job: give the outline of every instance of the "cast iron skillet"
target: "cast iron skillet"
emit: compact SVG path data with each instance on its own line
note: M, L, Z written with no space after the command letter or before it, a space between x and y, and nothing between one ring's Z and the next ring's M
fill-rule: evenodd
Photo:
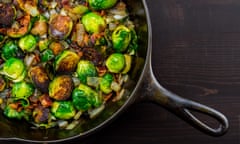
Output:
M164 107L174 113L181 118L190 124L194 127L207 134L214 136L220 136L226 133L229 126L227 118L219 112L211 108L201 104L182 98L171 92L162 87L157 81L153 74L151 63L151 53L152 49L151 34L151 29L150 18L148 12L147 6L145 0L126 0L131 14L131 19L135 22L138 35L140 39L139 41L140 49L139 54L141 58L136 60L135 69L139 72L132 75L132 80L128 82L125 86L129 91L129 96L127 96L117 103L113 104L113 103L108 104L104 112L95 119L90 121L82 122L74 129L69 131L56 129L40 130L31 128L31 125L24 122L11 121L0 115L0 140L18 140L28 142L58 142L72 139L77 138L81 139L90 134L99 130L104 126L108 124L122 112L127 109L130 105L138 99L148 100L149 101L154 102ZM200 120L191 113L191 111L195 111L209 116L217 120L219 124L219 128L213 128L209 126Z

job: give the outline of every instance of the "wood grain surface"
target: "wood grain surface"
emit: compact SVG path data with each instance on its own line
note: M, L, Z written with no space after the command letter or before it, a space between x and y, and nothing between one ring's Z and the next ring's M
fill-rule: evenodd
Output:
M204 134L193 128L177 117L159 106L149 103L139 103L132 106L114 122L106 128L87 138L84 142L76 140L66 143L105 144L205 144L240 144L240 0L148 0L148 4L152 22L153 34L153 70L158 80L164 87L181 96L210 106L222 112L228 117L230 124L230 128L227 134L221 137L212 137Z

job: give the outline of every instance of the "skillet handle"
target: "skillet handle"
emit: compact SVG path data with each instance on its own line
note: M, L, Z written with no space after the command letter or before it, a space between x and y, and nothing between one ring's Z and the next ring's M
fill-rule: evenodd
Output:
M212 136L219 136L224 135L227 131L229 127L229 124L227 119L223 114L219 112L214 109L199 103L180 97L177 95L167 90L160 85L157 81L152 71L151 65L149 65L149 70L145 71L144 79L145 78L146 78L144 83L143 84L144 89L145 89L143 97L146 98L152 102L156 103L162 106L168 110L172 112L187 122L194 127L198 129L203 132ZM208 125L199 119L190 112L193 111L198 112L204 114L213 118L219 122L219 127L217 128L213 128Z

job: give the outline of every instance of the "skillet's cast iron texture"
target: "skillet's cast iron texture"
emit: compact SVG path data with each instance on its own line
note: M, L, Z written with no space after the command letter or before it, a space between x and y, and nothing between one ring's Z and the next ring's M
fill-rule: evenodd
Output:
M151 37L151 30L150 19L145 1L135 0L126 0L129 6L129 10L131 10L131 19L136 23L137 27L137 32L140 39L139 43L140 47L140 51L139 56L144 59L140 59L135 66L142 66L138 74L133 76L133 81L129 83L129 89L131 93L128 98L126 98L122 101L117 104L107 106L105 111L97 118L94 120L81 124L74 129L70 131L55 129L41 130L37 130L31 129L29 124L16 122L8 120L0 114L0 140L19 140L31 142L58 142L71 139L78 138L83 138L88 135L98 130L107 124L115 118L122 112L126 109L137 99L141 99L150 101L159 104L174 113L193 126L202 131L210 135L215 136L220 136L226 133L229 126L228 121L224 115L217 111L213 109L198 103L181 98L165 89L157 82L153 74L151 66L151 52L152 48ZM210 116L216 119L219 123L219 128L212 128L207 125L195 117L190 111L196 111Z

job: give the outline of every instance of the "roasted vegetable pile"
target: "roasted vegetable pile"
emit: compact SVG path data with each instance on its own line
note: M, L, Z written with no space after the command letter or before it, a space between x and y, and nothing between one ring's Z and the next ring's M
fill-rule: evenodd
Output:
M79 123L81 118L88 119L95 118L105 107L110 102L115 102L119 100L126 94L123 86L129 78L129 72L131 72L134 59L137 57L137 51L138 47L137 42L138 38L135 31L135 27L130 18L127 8L127 4L119 0L8 0L4 1L0 1L0 51L1 55L0 60L0 105L2 110L2 114L11 120L25 120L39 128L44 128L59 127L65 129L72 129Z

